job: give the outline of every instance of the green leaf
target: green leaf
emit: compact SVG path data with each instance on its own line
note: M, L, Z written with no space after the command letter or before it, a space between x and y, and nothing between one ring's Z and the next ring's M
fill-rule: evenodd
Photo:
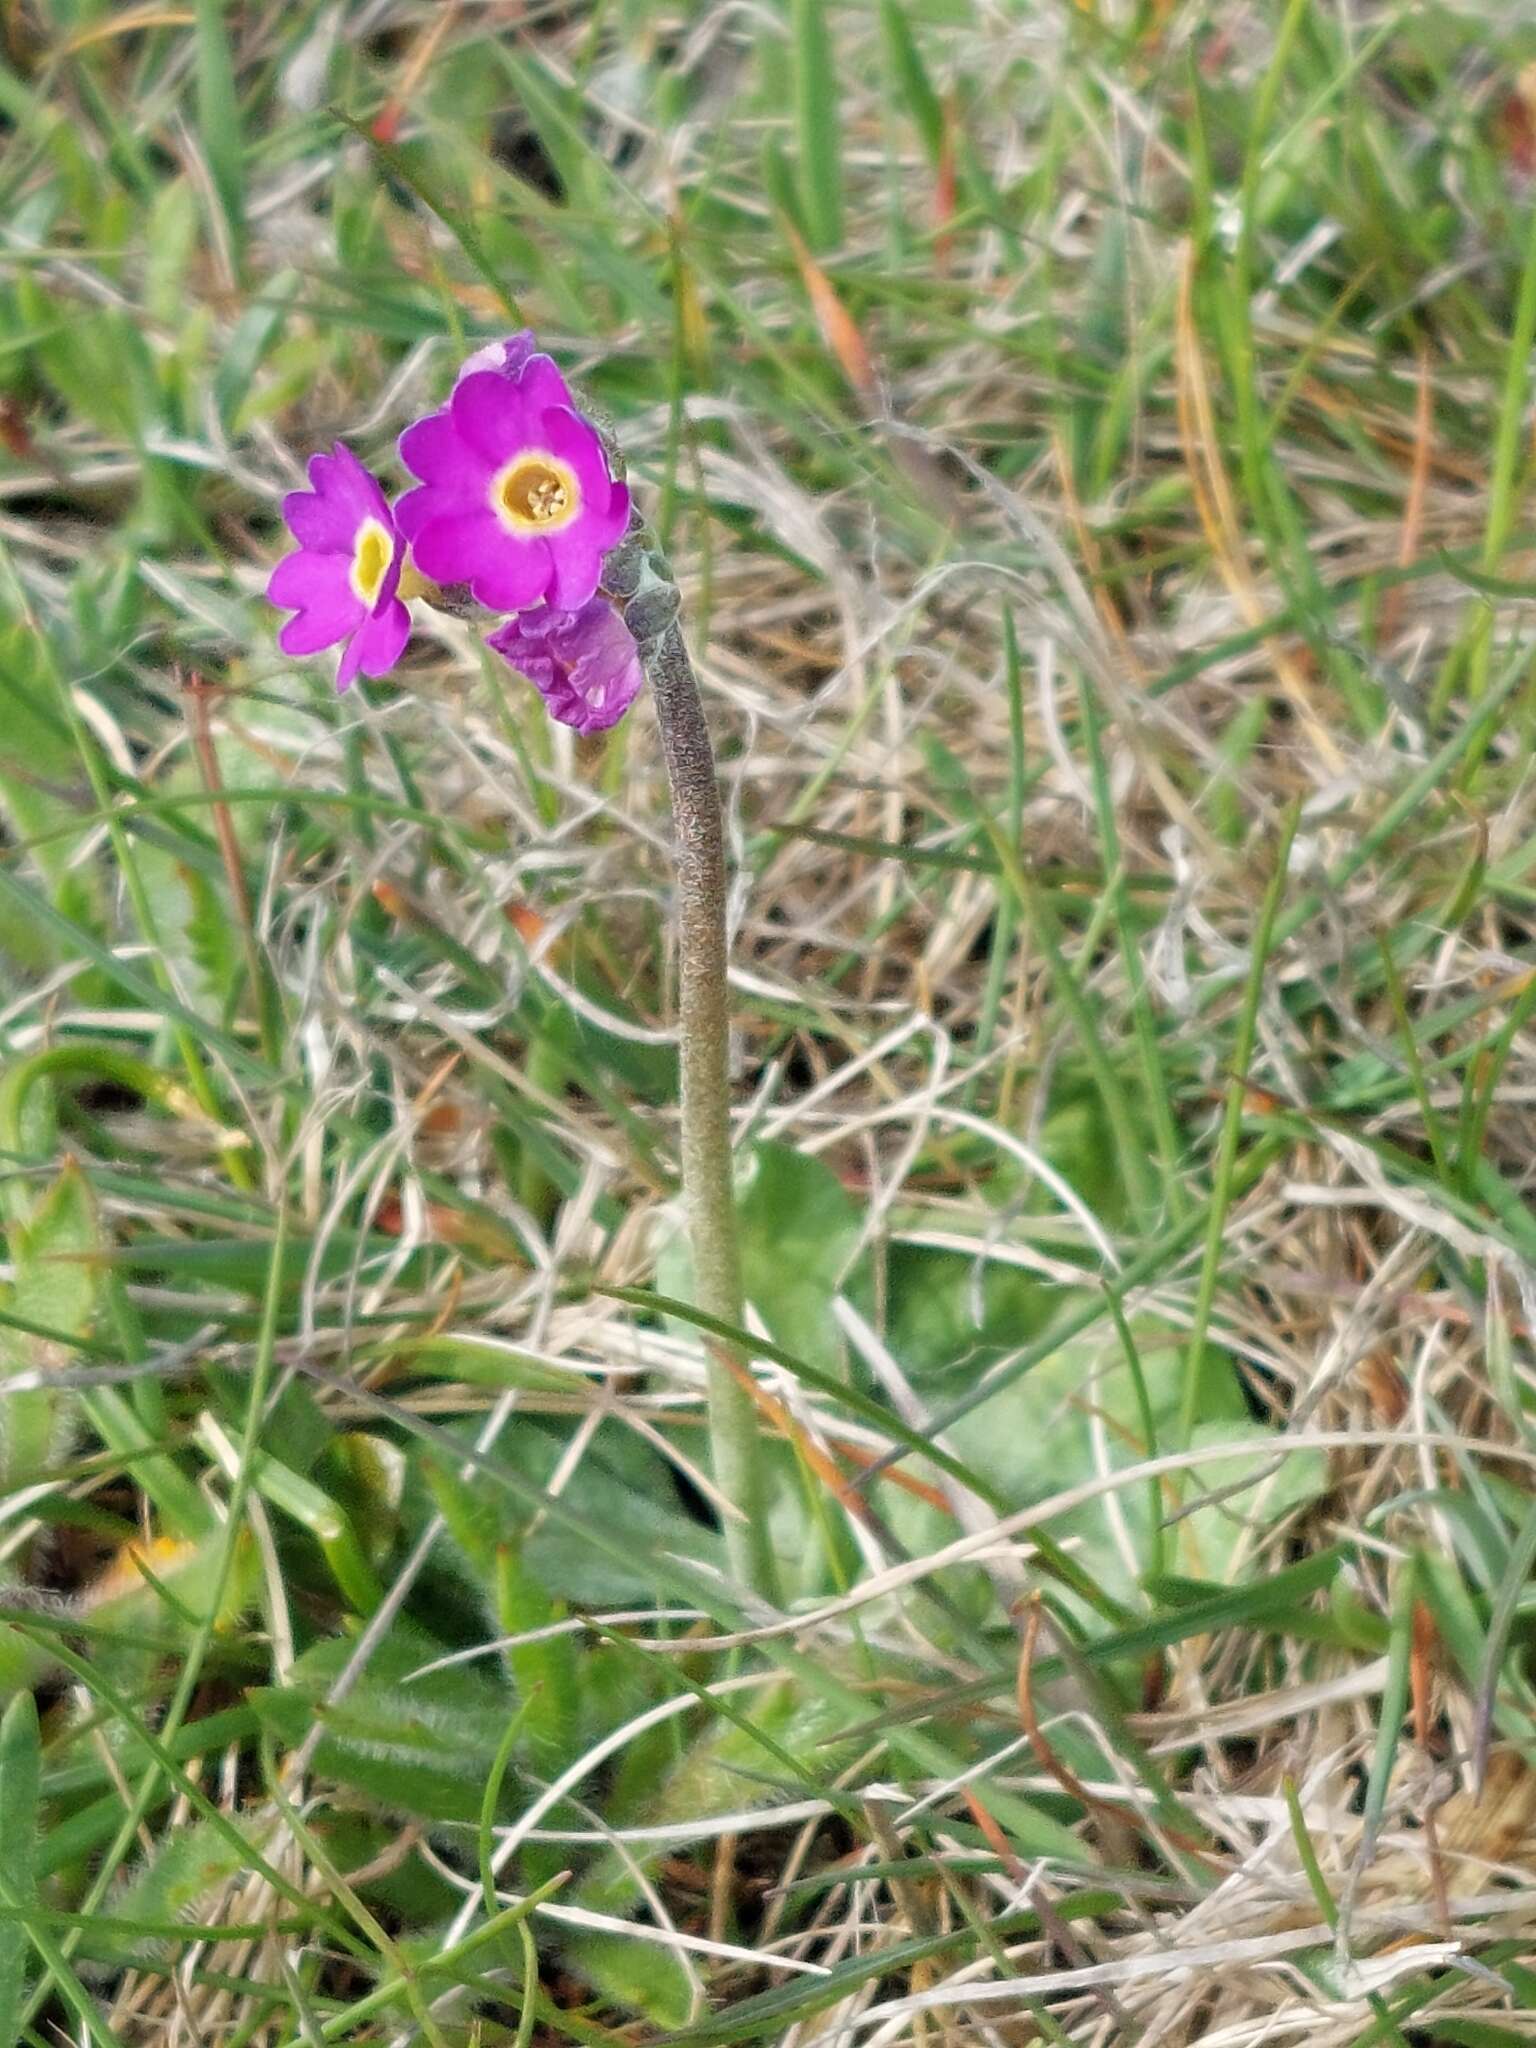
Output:
M1190 1448L1248 1443L1253 1447L1194 1468L1183 1490L1191 1501L1203 1493L1224 1497L1197 1508L1176 1526L1177 1551L1192 1574L1219 1581L1228 1579L1239 1545L1251 1550L1253 1528L1268 1526L1323 1493L1328 1485L1327 1463L1322 1451L1287 1446L1284 1437L1255 1420L1239 1424L1212 1422L1196 1427Z
M211 384L219 416L227 431L236 431L244 424L255 373L269 352L282 338L291 300L295 297L301 281L297 271L285 269L264 280L261 296L244 309L223 345Z
M747 1726L722 1716L711 1721L658 1782L652 1782L621 1816L624 1825L643 1827L676 1825L806 1794L805 1783L782 1783L787 1774L769 1744L798 1761L809 1779L818 1784L834 1775L848 1748L836 1741L848 1724L842 1703L785 1681L754 1696ZM597 1931L571 1936L563 1946L570 1966L609 1999L619 2001L658 2024L677 2028L685 2022L691 2005L689 1980L676 1959L649 1943ZM641 1894L635 1872L656 1860L633 1848L627 1857L615 1849L604 1854L570 1895L573 1904L612 1915L627 1915L639 1905Z
M339 1591L358 1613L370 1614L378 1604L383 1594L347 1513L326 1489L261 1448L254 1450L246 1464L251 1485L278 1510L308 1532L322 1551ZM233 1475L237 1462L233 1446L210 1414L198 1419L197 1434Z
M379 165L412 193L448 230L514 325L520 320L517 306L463 210L440 196L435 184L429 184L423 174L419 152L408 153L381 141L369 128L338 108L332 110L336 119L352 130L367 145ZM505 63L507 56L500 43L493 45Z
M1093 1476L1104 1458L1112 1465L1131 1465L1174 1438L1179 1408L1181 1335L1152 1316L1140 1316L1130 1323L1155 1439L1148 1445L1142 1404L1129 1362L1115 1333L1100 1328L1066 1340L1027 1373L951 1423L947 1433L955 1452L1001 1495L1022 1505L1047 1499ZM1138 1581L1143 1562L1152 1552L1149 1490L1135 1484L1075 1508L1048 1523L1049 1533L1113 1599L1134 1609L1141 1606ZM1253 1438L1256 1451L1246 1467L1226 1461L1186 1483L1184 1499L1192 1499L1201 1486L1221 1489L1252 1473L1279 1440L1252 1423L1227 1358L1214 1351L1205 1362L1201 1410L1211 1442ZM1254 1496L1244 1493L1228 1509L1206 1508L1173 1525L1167 1536L1169 1565L1197 1578L1220 1581L1240 1529L1235 1517L1251 1511ZM886 1512L909 1546L932 1547L947 1531L938 1511L908 1497L886 1497ZM976 1579L976 1597L989 1606L990 1594ZM1315 1488L1319 1470L1314 1460L1307 1470Z
M13 1697L0 1722L0 1838L5 1848L0 1860L0 1892L9 1906L25 1908L36 1896L35 1867L41 1764L39 1727L35 1702L29 1690ZM24 2020L25 1974L30 1945L22 1921L8 1919L0 1924L0 2048L15 2048Z
M250 1868L250 1858L237 1840L204 1819L160 1836L148 1858L113 1890L109 1918L140 1923L188 1922L189 1930L212 1916L226 1887ZM145 1961L171 1952L168 1939L133 1937L97 1927L88 1936L90 1955L104 1962ZM274 1824L270 1817L264 1822L237 1816L234 1825L252 1848L262 1850L273 1836Z
M50 652L35 628L13 623L0 631L0 810L16 839L41 838L73 823L80 814L84 774L69 728L56 704L56 688ZM70 837L52 837L26 856L41 876L55 905L68 917L92 921L94 890L89 874L70 868L77 847ZM64 956L66 949L58 939L18 912L8 915L0 932L0 943L34 971Z
M501 1338L464 1333L416 1339L408 1336L391 1345L389 1355L395 1374L420 1374L452 1381L545 1394L568 1395L584 1382L577 1376L550 1365Z
M832 1303L858 1240L859 1210L831 1169L820 1159L775 1143L755 1147L738 1195L744 1288L777 1344L827 1371L840 1369L844 1350L832 1318Z
M613 1423L599 1433L560 1495L562 1505L607 1533L611 1544L602 1551L569 1523L550 1515L527 1536L519 1520L505 1518L500 1540L521 1540L524 1565L551 1597L584 1606L628 1605L653 1599L657 1586L655 1559L662 1553L715 1566L722 1559L721 1537L684 1508L669 1466L636 1434ZM530 1419L505 1436L497 1454L502 1463L516 1467L540 1491L547 1488L564 1453L567 1437ZM505 1494L490 1493L491 1503L505 1516Z
M145 303L151 317L168 328L180 332L187 317L189 271L196 255L199 227L199 210L196 192L188 177L171 178L160 189L146 217Z
M555 173L568 206L589 210L600 204L603 196L603 166L586 138L583 103L579 92L555 77L533 53L535 45L530 41L520 47L509 38L494 41L496 56L512 84L533 135Z
M479 1666L461 1665L416 1676L443 1653L444 1645L399 1621L371 1658L366 1672L339 1702L326 1699L332 1684L352 1654L353 1642L338 1638L319 1643L295 1662L289 1686L253 1689L248 1696L262 1724L289 1747L297 1747L317 1721L323 1732L315 1755L315 1770L357 1790L387 1812L415 1814L432 1821L478 1821L483 1787L494 1762L513 1703L498 1678ZM509 1776L505 1802L509 1809L517 1788Z
M772 209L793 225L798 232L804 232L804 219L794 175L788 160L776 137L770 133L764 140L760 157L759 182Z
M792 1680L783 1680L751 1695L752 1705L741 1721L716 1715L708 1723L659 1781L650 1784L622 1817L624 1825L636 1827L671 1826L806 1795L807 1783L794 1780L774 1750L784 1752L814 1785L831 1781L846 1750L841 1738L848 1724L841 1701L808 1691ZM631 1860L607 1851L570 1897L607 1914L627 1912L639 1901Z
M502 1660L516 1690L520 1734L513 1754L546 1780L556 1775L586 1743L607 1732L651 1701L643 1668L638 1689L634 1663L608 1647L578 1647L580 1639L568 1633L540 1637L539 1632L565 1617L566 1603L554 1597L526 1554L522 1538L509 1528L504 1503L449 1462L429 1455L420 1463L433 1499L468 1563L474 1588L493 1610L500 1635L507 1638L535 1636L505 1649ZM548 1564L548 1548L536 1542L533 1555ZM534 1845L530 1873L544 1850ZM562 1867L556 1860L540 1876Z
M56 1180L27 1224L14 1226L10 1237L15 1280L5 1307L20 1320L57 1333L60 1339L88 1335L95 1318L100 1293L100 1232L94 1199L84 1173L71 1163ZM63 1455L70 1433L73 1404L46 1386L8 1393L0 1383L0 1491L16 1491L49 1472ZM45 1373L68 1362L71 1354L58 1340L6 1325L0 1327L0 1382L20 1373Z
M91 1186L79 1165L67 1163L30 1219L11 1233L16 1278L10 1307L29 1320L71 1336L83 1336L90 1330L99 1298L99 1269L102 1247L99 1221Z
M163 408L154 362L142 332L117 308L79 308L59 330L36 343L35 354L39 369L52 388L77 417L115 437L125 437L138 446L144 427L157 421Z
M573 1973L587 1983L603 2002L643 2015L654 2026L674 2030L685 2026L694 2008L691 1981L676 1955L653 1941L591 1929L571 1938L564 1946L564 1959Z
M737 1209L744 1292L776 1343L819 1370L842 1377L846 1354L831 1308L858 1240L859 1209L830 1168L820 1159L768 1141L754 1147L738 1177ZM657 1266L660 1291L685 1299L691 1298L691 1261L681 1233L669 1241Z
M117 1632L131 1645L136 1630L158 1637L179 1635L207 1618L221 1577L222 1531L216 1528L192 1541L166 1536L128 1543L81 1595L84 1606L98 1627ZM250 1602L257 1562L254 1545L247 1534L241 1534L215 1621L231 1623Z
M525 1706L524 1726L529 1754L541 1774L552 1775L568 1764L582 1736L581 1691L576 1648L572 1637L564 1633L507 1649L506 1662ZM526 1636L564 1618L564 1604L551 1600L527 1568L517 1547L503 1545L496 1556L497 1618L505 1636Z
M359 1537L367 1560L377 1569L386 1558L398 1532L407 1461L399 1445L386 1437L362 1431L345 1431L337 1435L327 1450L328 1462L338 1476L338 1494Z
M477 1576L489 1605L497 1548L510 1535L506 1504L493 1498L444 1459L428 1454L421 1459L419 1467L452 1539L464 1553Z
M986 1368L1026 1338L1043 1332L1051 1312L1053 1291L1035 1275L1019 1268L991 1261L979 1274L974 1260L943 1248L903 1242L898 1235L886 1254L886 1334L887 1345L922 1392L939 1398L972 1384ZM866 1315L874 1308L862 1283L857 1293Z

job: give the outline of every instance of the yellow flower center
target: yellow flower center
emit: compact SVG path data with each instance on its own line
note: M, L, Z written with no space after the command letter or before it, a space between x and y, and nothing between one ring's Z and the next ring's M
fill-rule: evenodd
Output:
M580 490L575 474L567 464L544 452L524 451L497 473L491 484L490 502L504 526L515 534L549 533L567 526L580 512Z
M387 530L379 520L370 516L363 521L356 533L350 577L351 587L358 600L371 610L375 603L394 554L394 544Z

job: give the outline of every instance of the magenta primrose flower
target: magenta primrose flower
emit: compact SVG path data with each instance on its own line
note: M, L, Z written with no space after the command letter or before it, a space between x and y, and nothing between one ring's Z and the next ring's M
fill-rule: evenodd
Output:
M584 735L610 729L625 713L641 688L643 674L638 646L627 624L605 599L594 596L575 611L541 605L509 618L486 642L540 691L552 716Z
M397 502L396 517L420 574L439 582L468 582L476 601L495 611L518 612L545 601L564 612L578 612L596 593L604 554L624 536L629 516L629 492L613 475L596 429L575 410L564 377L546 354L527 353L523 336L489 346L502 351L502 362L463 373L445 407L407 429L399 441L401 459L421 483Z
M403 553L396 520L380 485L340 441L331 456L316 454L307 467L313 489L291 493L283 501L283 515L301 546L277 564L266 587L269 601L296 614L279 630L278 643L285 653L301 657L344 642L336 679L337 690L346 690L358 673L380 677L396 663L410 634L410 613L397 595Z

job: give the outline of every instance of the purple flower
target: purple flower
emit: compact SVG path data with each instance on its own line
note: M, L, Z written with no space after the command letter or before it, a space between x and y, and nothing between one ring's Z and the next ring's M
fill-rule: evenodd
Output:
M524 336L490 346L502 350L502 366L466 369L445 407L408 428L399 441L401 458L422 483L399 500L395 514L421 574L443 584L468 582L476 600L494 611L518 612L545 600L567 612L581 609L596 592L603 555L623 536L629 517L629 491L613 477L597 430L573 408L569 387L551 357L527 352Z
M338 668L337 689L346 690L359 671L373 678L384 674L397 662L410 633L410 615L398 595L402 550L396 520L378 482L339 441L331 456L315 455L307 467L313 489L287 495L282 513L301 546L277 564L266 587L270 602L296 613L278 632L278 645L289 655L308 655L345 641Z
M487 644L532 682L544 697L552 717L586 735L609 729L624 715L641 687L643 676L638 647L627 625L607 600L595 596L575 610L556 610L545 604L511 618L487 638Z

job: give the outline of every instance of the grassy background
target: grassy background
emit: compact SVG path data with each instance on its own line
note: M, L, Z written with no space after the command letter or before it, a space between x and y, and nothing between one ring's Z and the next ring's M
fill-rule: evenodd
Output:
M717 8L396 0L157 5L11 0L0 72L0 1148L10 1276L0 1330L0 2044L649 2041L1513 2043L1536 2015L1530 1172L1536 1090L1529 377L1536 324L1536 31L1506 11L1415 4L800 0ZM461 622L426 614L399 673L337 699L327 663L285 664L260 593L304 459L340 435L395 481L394 435L445 391L463 350L525 319L611 416L681 572L730 805L743 1233L786 1609L756 1608L724 1576L676 1195L667 804L649 706L604 742L574 743Z

